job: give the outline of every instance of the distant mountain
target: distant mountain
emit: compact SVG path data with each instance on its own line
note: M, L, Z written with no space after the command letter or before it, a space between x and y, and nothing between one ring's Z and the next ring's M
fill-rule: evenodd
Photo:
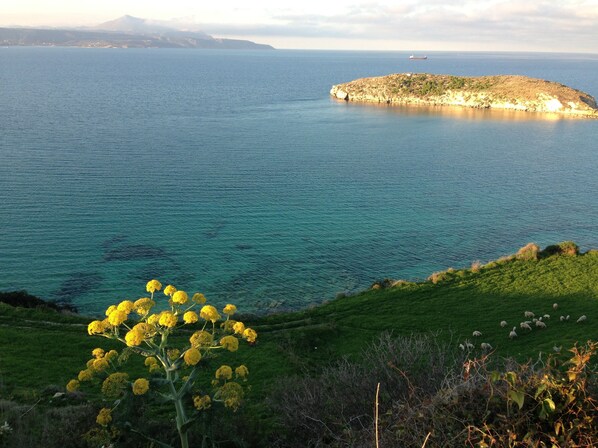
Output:
M274 48L269 45L259 44L246 40L227 39L215 38L191 26L186 26L182 30L181 23L154 21L126 15L117 19L103 23L93 27L74 29L1 28L0 29L0 46L58 46L81 47L114 48L191 48L214 49L257 49L270 50Z

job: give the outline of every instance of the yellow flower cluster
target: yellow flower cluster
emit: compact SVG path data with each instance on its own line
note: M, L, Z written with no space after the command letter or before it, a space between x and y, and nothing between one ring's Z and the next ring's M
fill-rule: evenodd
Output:
M243 390L241 385L235 382L227 382L218 390L217 394L218 398L222 400L225 406L234 410L235 411L240 407L241 402L244 395Z
M138 378L140 379L135 380L132 386L132 388L134 395L144 395L149 389L149 382L147 379L143 378Z
M198 314L193 311L186 311L183 316L183 320L186 324L190 324L195 323L198 321Z
M176 326L178 320L177 316L173 313L169 311L165 311L160 314L160 316L158 322L161 326L168 328L172 328Z
M81 370L78 375L78 379L80 382L91 381L93 377L93 372L89 369L84 369L86 370Z
M128 315L129 314L133 311L134 307L135 307L133 302L129 300L126 300L122 302L117 306L117 310L122 311Z
M102 385L102 392L106 397L111 398L116 398L123 394L126 387L128 383L128 374L123 372L117 372L109 375L104 381Z
M208 409L211 405L211 399L209 395L204 395L206 396L194 396L193 399L194 407L198 410Z
M107 326L105 322L103 321L96 320L91 322L88 326L88 333L89 335L102 334L107 330Z
M248 369L245 365L241 365L235 369L235 373L238 378L245 378L247 377L249 373Z
M200 293L195 293L192 298L192 301L197 304L201 305L205 304L207 300L206 299L204 295Z
M245 330L245 324L244 326L243 322L236 322L233 326L233 330L235 334L237 334L242 335Z
M79 389L80 385L80 383L78 380L72 379L67 383L66 388L67 392L71 393L74 392Z
M99 425L106 426L112 421L111 410L107 408L102 408L99 413L96 419L96 421Z
M92 356L97 359L100 358L104 357L105 353L105 351L101 348L96 348L92 350Z
M216 379L223 380L230 380L232 377L232 368L227 365L223 365L217 369L215 375Z
M239 342L237 338L229 335L230 336L224 336L220 341L220 345L225 349L231 352L233 352L237 351L239 346Z
M189 349L184 353L184 360L187 365L192 366L198 364L201 359L201 355L200 351L196 348L193 347Z
M137 314L141 316L144 316L148 314L151 309L155 304L155 303L156 302L149 298L145 297L139 299L134 302L134 308Z
M192 346L197 348L202 347L210 347L213 343L213 338L212 334L203 330L201 330L196 332L191 336L189 340Z
M248 342L253 343L255 342L257 338L257 334L254 330L250 328L246 328L243 332L243 336Z
M172 301L175 303L180 305L185 304L188 300L188 296L186 292L181 290L177 290L172 296Z
M220 315L214 306L210 305L204 305L200 311L200 317L207 321L212 321L210 322L214 323L222 317Z
M158 280L152 279L154 280L150 280L146 285L146 291L153 294L155 291L160 290L161 290L162 286L162 285Z
M164 294L168 296L172 296L177 290L173 285L167 285L164 290Z
M147 357L144 362L144 366L149 367L149 372L152 373L160 370L160 365L157 359L153 357Z
M171 349L167 350L167 355L169 359L173 361L180 357L180 350L176 348Z
M234 315L233 314L237 311L237 307L235 305L231 304L227 304L224 308L222 312L228 316Z

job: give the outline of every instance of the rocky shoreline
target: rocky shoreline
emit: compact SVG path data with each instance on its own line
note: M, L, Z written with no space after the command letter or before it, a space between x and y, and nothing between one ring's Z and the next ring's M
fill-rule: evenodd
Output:
M462 77L447 75L405 73L354 80L350 82L331 86L330 95L334 98L345 101L394 105L452 106L481 109L495 109L556 114L564 116L577 117L598 118L598 107L596 101L591 95L555 82L521 76L508 75L473 77Z

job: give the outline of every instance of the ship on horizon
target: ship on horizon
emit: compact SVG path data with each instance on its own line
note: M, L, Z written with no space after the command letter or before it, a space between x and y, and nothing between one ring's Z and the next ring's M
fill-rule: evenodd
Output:
M411 60L427 60L427 56L423 55L410 55L409 58Z

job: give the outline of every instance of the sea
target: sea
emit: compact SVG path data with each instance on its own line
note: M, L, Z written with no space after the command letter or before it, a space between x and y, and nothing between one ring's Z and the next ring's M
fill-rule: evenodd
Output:
M330 86L358 78L408 72L465 75L519 74L559 82L598 96L598 54L427 52L428 60L409 61L410 52L180 50L176 49L97 49L12 47L0 51L0 291L25 290L41 298L69 303L88 315L100 314L110 304L146 296L145 283L154 278L188 292L202 292L217 306L235 302L241 311L261 313L304 308L360 291L383 278L420 280L439 270L493 260L533 241L542 246L573 239L583 250L598 247L598 120L558 118L531 113L350 104L329 97Z

